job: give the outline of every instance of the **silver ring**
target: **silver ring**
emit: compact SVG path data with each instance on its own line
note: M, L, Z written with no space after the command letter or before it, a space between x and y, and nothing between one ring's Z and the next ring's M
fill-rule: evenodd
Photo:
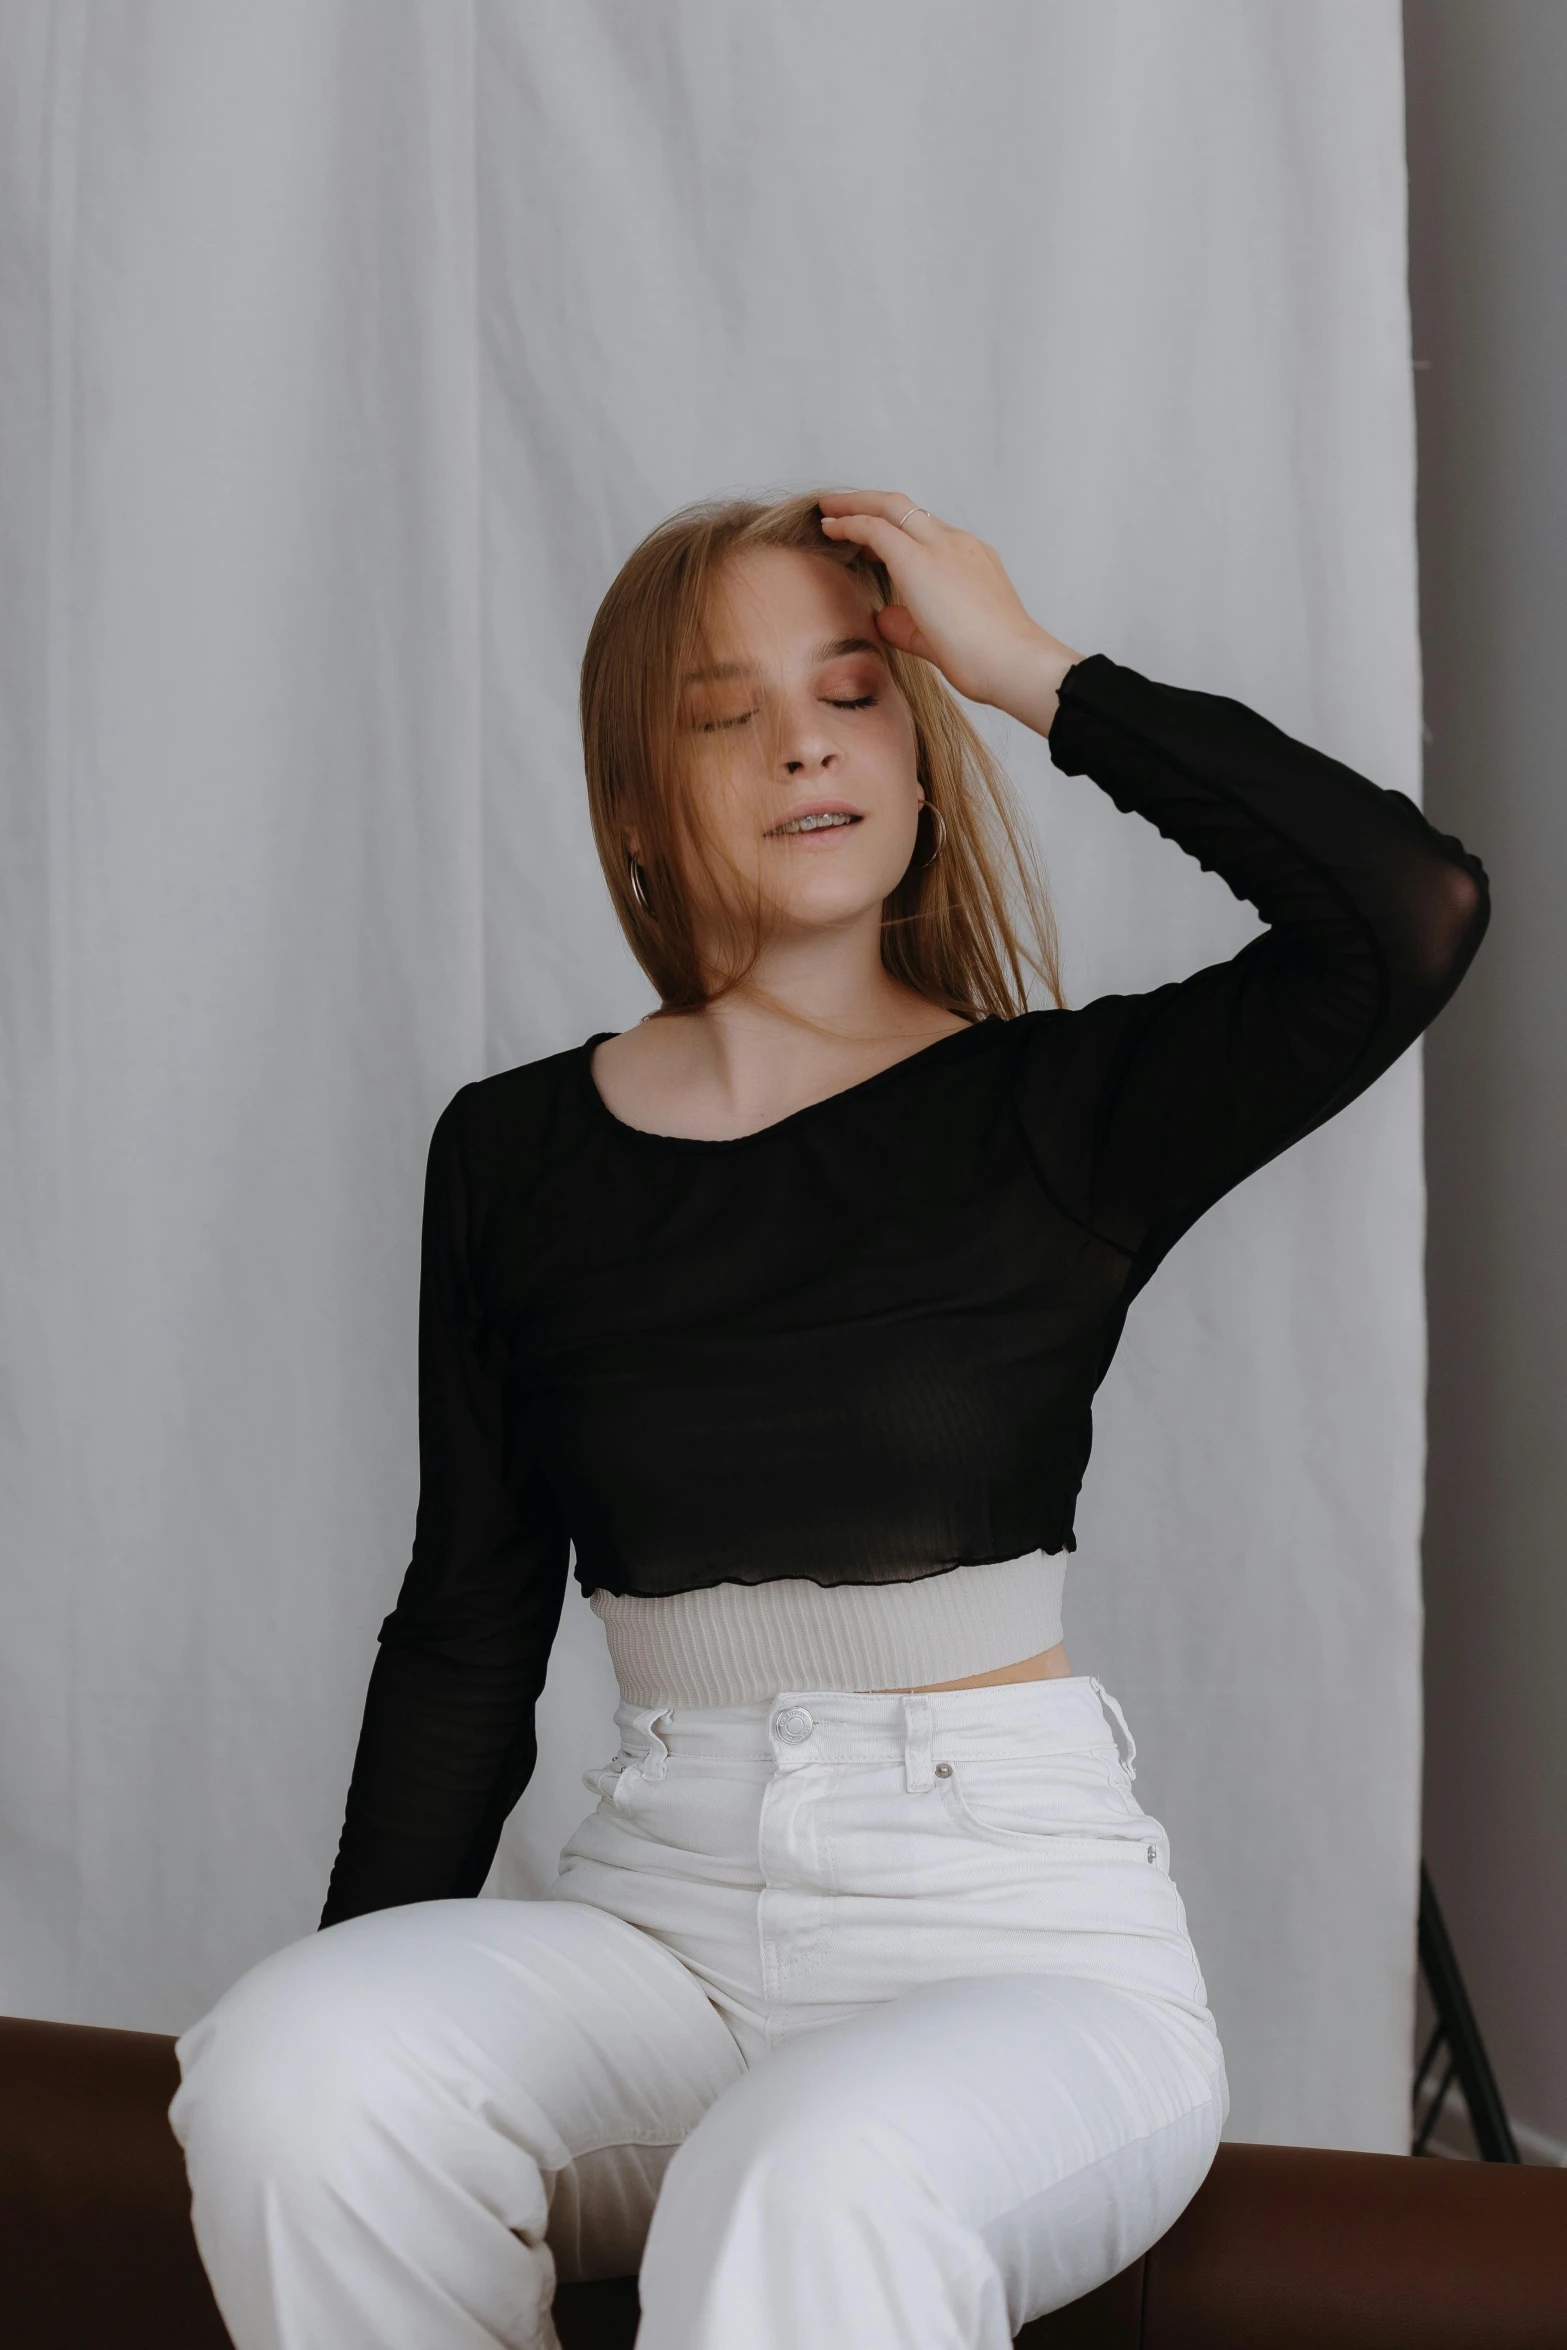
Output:
M920 512L930 519L930 510L921 508L912 504L899 519L896 527L903 528L910 514Z

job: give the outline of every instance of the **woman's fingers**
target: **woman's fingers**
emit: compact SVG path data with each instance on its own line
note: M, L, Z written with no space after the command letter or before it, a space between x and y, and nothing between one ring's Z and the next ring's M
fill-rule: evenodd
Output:
M1048 662L1069 654L1030 619L995 549L968 532L929 515L905 494L890 490L825 493L819 499L824 536L864 547L887 568L894 600L877 615L877 630L887 644L931 662L959 693L1027 714L1041 699L1034 687Z
M886 644L933 663L959 691L973 693L982 668L986 638L994 632L994 585L979 542L934 520L899 492L844 492L821 498L823 535L864 548L884 564L893 588L893 601L875 617L878 633Z
M911 535L883 517L865 512L852 512L837 516L822 516L822 530L828 537L865 546L882 561L891 565L906 555Z
M825 528L828 521L846 524L864 519L874 520L897 529L904 538L928 539L941 527L927 510L901 492L855 491L823 495L819 502ZM841 535L858 537L854 532L845 531ZM872 544L868 538L857 543Z
M868 513L896 523L899 517L912 507L919 511L918 502L902 492L856 490L837 493L824 493L819 500L821 513L837 515L858 512Z

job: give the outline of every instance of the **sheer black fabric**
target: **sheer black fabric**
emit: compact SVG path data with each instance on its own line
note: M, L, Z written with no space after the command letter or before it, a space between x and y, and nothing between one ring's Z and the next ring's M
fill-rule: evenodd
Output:
M1073 1544L1073 1510L1090 1450L1092 1406L1131 1301L1181 1234L1223 1193L1356 1097L1416 1038L1458 984L1488 920L1484 870L1401 795L1377 787L1231 700L1156 683L1097 654L1069 672L1049 742L1056 767L1089 776L1249 899L1271 927L1230 960L1148 993L980 1023L754 1135L719 1143L650 1135L617 1122L596 1093L587 1045L463 1088L439 1119L430 1148L424 1224L419 1366L421 1491L410 1567L380 1640L324 1923L394 1902L477 1891L535 1760L533 1720L574 1549L581 1588L663 1594L726 1580L892 1581Z

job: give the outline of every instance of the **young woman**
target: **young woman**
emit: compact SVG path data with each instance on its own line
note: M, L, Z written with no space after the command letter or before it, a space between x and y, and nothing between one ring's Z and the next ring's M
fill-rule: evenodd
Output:
M900 495L855 493L681 514L636 550L600 608L583 667L583 719L592 814L611 896L663 1008L639 1027L462 1088L436 1125L427 1172L420 1340L421 1494L411 1566L380 1639L324 1928L254 1968L183 2041L174 2123L188 2154L197 2236L237 2350L523 2350L551 2344L555 2280L641 2271L641 2350L988 2350L1125 2266L1168 2227L1204 2177L1228 2107L1221 2053L1159 1824L1139 1808L1121 1710L1062 1648L1059 1601L1092 1410L1130 1302L1184 1231L1225 1191L1357 1096L1414 1040L1456 987L1487 921L1483 870L1416 810L1227 699L1153 683L1101 654L1083 658L1028 618L994 550ZM1048 919L999 775L946 688L1005 710L1253 902L1271 927L1232 959L1145 995L1028 1010L1029 965L1054 989ZM475 1900L535 1757L533 1720L573 1550L620 1679L619 1745L542 1901Z

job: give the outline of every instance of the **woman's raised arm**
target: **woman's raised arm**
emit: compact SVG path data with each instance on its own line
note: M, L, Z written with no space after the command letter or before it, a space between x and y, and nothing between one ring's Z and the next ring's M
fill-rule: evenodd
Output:
M1183 1231L1225 1191L1357 1096L1412 1043L1456 988L1487 926L1489 893L1480 861L1431 826L1406 795L1378 787L1230 698L1158 684L1100 654L1084 660L1031 620L994 549L894 493L854 492L822 498L824 533L865 546L886 568L897 600L876 616L886 641L932 662L958 692L1001 708L1047 737L1058 768L1090 775L1121 809L1140 814L1256 907L1271 929L1230 961L1143 996L1104 998L1079 1013L1038 1018L1023 1063L1024 1116L1053 1192L1078 1220L1137 1259L1134 1290Z
M1121 809L1141 815L1254 906L1270 928L1231 959L1143 995L1104 997L1076 1012L1038 1018L1024 1065L1024 1119L1052 1186L1082 1223L1135 1258L1134 1289L1198 1216L1228 1189L1353 1100L1413 1042L1449 999L1477 949L1489 916L1488 884L1480 861L1433 827L1405 795L1376 785L1229 698L1157 683L1099 654L1077 663L1065 678L1050 741L1053 762L1066 773L1087 773Z

